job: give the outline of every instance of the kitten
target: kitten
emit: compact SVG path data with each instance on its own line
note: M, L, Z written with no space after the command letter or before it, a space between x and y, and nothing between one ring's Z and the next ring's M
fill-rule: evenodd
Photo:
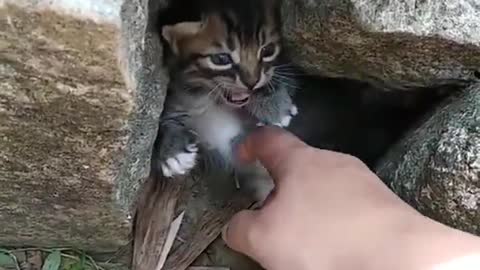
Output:
M197 164L197 157L200 147L203 155L210 156L209 160L220 160L222 164L215 164L216 169L234 172L240 178L254 178L257 184L255 197L261 202L274 186L267 172L258 164L252 166L238 165L232 152L234 140L259 125L277 125L286 128L297 111L291 97L295 88L295 80L287 76L285 71L288 66L281 44L280 9L276 0L209 0L198 4L202 16L200 21L186 21L163 26L161 33L170 50L166 57L171 79L163 114L161 120L157 154L158 160L156 165L165 177L172 177L188 173Z

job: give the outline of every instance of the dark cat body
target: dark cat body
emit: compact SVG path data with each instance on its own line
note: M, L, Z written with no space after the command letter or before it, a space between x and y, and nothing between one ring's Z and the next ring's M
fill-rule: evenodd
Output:
M361 159L373 168L376 163L397 140L409 129L415 125L417 121L448 95L451 91L441 91L441 89L416 89L416 91L389 91L385 89L378 89L367 83L345 79L302 76L300 85L301 91L297 91L293 99L300 113L294 118L287 129L310 145L316 147L351 154Z

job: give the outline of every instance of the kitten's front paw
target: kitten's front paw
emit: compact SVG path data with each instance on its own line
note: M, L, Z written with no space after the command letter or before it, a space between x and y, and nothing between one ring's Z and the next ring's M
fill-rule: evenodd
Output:
M156 152L156 168L166 177L172 177L187 174L196 164L199 149L197 136L195 132L183 126L170 123L167 123L160 127L163 131L160 137L160 143L158 147L158 152Z
M283 128L289 126L291 121L295 115L296 116L298 113L298 108L294 105L292 105L288 111L288 112L286 115L282 116L279 122L275 123L273 124L275 125Z
M191 144L186 147L185 152L179 152L172 156L167 158L160 164L162 172L165 177L172 177L178 175L183 175L187 173L195 166L198 153L198 146L195 144Z

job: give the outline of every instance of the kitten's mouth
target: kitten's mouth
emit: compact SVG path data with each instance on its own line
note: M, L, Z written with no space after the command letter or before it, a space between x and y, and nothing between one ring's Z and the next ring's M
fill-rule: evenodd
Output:
M239 107L243 106L247 104L250 98L250 94L244 92L240 93L239 92L235 93L236 92L225 91L222 96L227 103L234 106Z

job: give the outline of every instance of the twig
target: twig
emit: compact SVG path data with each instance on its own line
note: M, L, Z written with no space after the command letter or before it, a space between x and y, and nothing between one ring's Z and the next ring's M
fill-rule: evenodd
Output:
M185 214L184 210L171 224L165 242L156 270L161 270L163 267L166 261L167 257L170 252L181 225Z
M164 267L162 261L167 259L164 258L171 247L167 247L167 241L169 237L174 239L178 230L176 221L181 223L183 216L175 219L178 199L181 195L185 181L178 179L178 181L172 181L169 179L158 178L159 176L152 175L144 185L140 193L135 221L134 243L132 267L133 270L150 270L159 269L158 267Z

